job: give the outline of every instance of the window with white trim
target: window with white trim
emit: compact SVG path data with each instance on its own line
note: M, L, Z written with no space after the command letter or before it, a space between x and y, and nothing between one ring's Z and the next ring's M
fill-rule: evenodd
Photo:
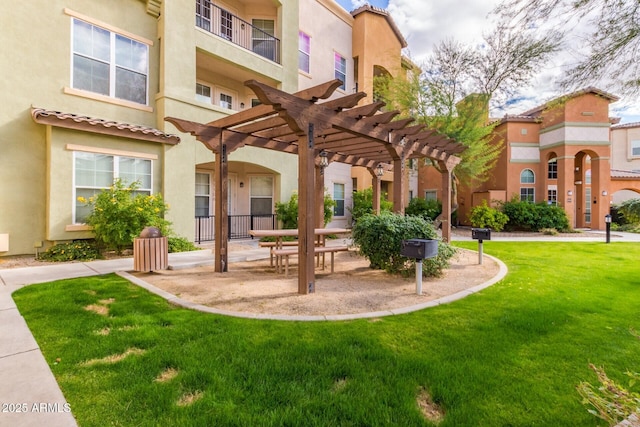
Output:
M299 70L306 73L310 73L310 36L299 30L299 51L298 60Z
M336 203L334 207L334 216L341 217L345 215L345 185L341 183L334 183L333 199Z
M520 179L520 183L523 184L531 184L535 183L535 176L534 172L530 169L525 169L521 172Z
M196 100L201 101L199 102L211 103L211 87L207 85L200 83L196 83Z
M632 140L631 143L631 155L634 157L640 157L640 140Z
M135 193L150 195L152 191L152 160L148 159L75 151L74 156L74 177L75 181L74 192L74 224L84 223L91 210L82 199L88 200L97 194L113 185L115 179L120 178L125 185L138 182L139 186Z
M207 0L196 0L196 25L199 27L209 31L211 30L211 3Z
M550 205L557 205L557 189L548 189L547 192L548 192L547 199L547 203Z
M195 217L206 217L210 216L211 196L211 184L210 179L211 175L208 173L200 172L196 172L195 187Z
M425 200L437 200L437 190L426 190L425 193Z
M83 21L74 18L72 36L72 88L84 90L145 105L147 105L149 55L148 50L148 45Z
M252 51L261 56L270 60L275 61L276 57L276 52L275 25L275 21L270 19L252 19Z
M520 190L520 201L533 202L535 201L535 188L531 187L521 187Z
M339 54L334 52L334 68L335 72L334 74L335 78L341 80L343 84L339 88L345 91L346 87L346 59Z
M557 158L555 158L548 161L548 179L557 179L557 171L558 173L557 164Z
M273 177L269 176L254 176L250 178L250 215L269 215L273 213Z

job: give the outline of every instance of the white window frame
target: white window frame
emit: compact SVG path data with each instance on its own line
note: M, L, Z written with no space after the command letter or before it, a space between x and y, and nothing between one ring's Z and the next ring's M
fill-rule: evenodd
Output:
M113 154L106 152L82 150L77 150L73 152L73 195L72 212L73 224L85 224L77 220L77 208L79 203L78 198L78 189L92 191L96 194L103 190L107 189L114 183L112 182L121 177L120 168L120 159L126 159L149 161L149 180L150 186L146 187L140 186L136 191L137 194L146 194L151 195L153 190L153 159L148 156L135 154L131 155L119 154ZM79 155L84 155L105 156L113 158L112 181L108 186L86 185L78 186L77 179L77 159ZM125 182L126 186L131 182Z
M336 204L334 207L334 217L341 218L346 216L346 189L347 187L345 183L341 182L333 182L333 192L332 197ZM336 198L336 186L342 186L342 198ZM342 201L342 213L338 212L338 201Z
M523 184L535 184L535 173L532 169L528 168L526 168L522 170L520 174L520 183ZM530 172L532 176L532 181L527 181L523 180L523 176L525 173L526 172Z
M429 190L425 190L425 195L424 197L426 201L433 200L437 200L437 190L435 189L431 189Z
M201 216L208 217L212 216L212 207L213 193L212 188L213 182L211 173L208 171L204 171L196 170L195 194L195 198L198 199L199 197L207 200L207 215L199 215ZM199 192L200 188L197 179L197 175L206 176L207 178L208 191L204 192ZM195 217L199 216L197 211ZM194 203L195 206L195 200Z
M205 103L212 104L212 96L215 91L214 90L213 86L207 83L201 81L197 81L196 84L196 91L195 96L196 100ZM199 84L202 87L207 88L209 91L209 96L207 97L198 93L198 88Z
M214 98L213 100L213 104L221 108L230 109L236 111L238 110L238 94L237 92L222 86L215 85L213 94ZM226 107L222 105L220 99L222 95L231 97L232 101L231 104L231 108Z
M520 187L520 201L525 201L533 203L535 203L535 187ZM531 196L531 199L528 197ZM525 194L522 193L527 193Z
M311 36L306 33L302 31L299 31L298 44L298 50L299 54L298 65L299 71L302 71L303 73L310 74L310 64ZM302 57L306 58L306 62L307 68L305 69L301 67ZM304 40L307 42L305 47L302 42ZM306 47L306 50L303 49Z
M334 64L334 74L335 78L340 80L344 83L338 88L344 91L346 90L347 68L347 64L346 57L335 51L334 52L333 60ZM340 65L344 64L344 72L336 66L338 62L338 58L340 58Z
M150 44L143 39L124 32L120 32L114 29L103 26L89 20L82 19L74 15L71 20L70 60L71 80L71 87L76 90L87 92L140 105L148 106L149 94L149 48ZM96 57L77 51L74 42L74 36L76 29L76 22L94 27L109 33L109 59ZM74 64L76 57L89 59L91 61L108 65L109 71L109 88L107 93L76 86L78 84L75 78L76 73ZM145 80L144 93L144 102L121 97L117 96L117 70L123 70L127 72L143 76ZM116 51L117 41L118 37L144 47L146 59L143 70L132 69L122 64L117 63Z
M251 50L255 53L274 62L278 56L276 40L277 28L277 21L272 17L267 17L253 16L251 20L252 29L251 34ZM269 55L263 55L267 50L262 50L263 53L259 53L260 50L256 44L256 42L263 42L265 41L271 41L272 45L269 45L272 51L268 51ZM270 22L273 23L273 34L270 33L259 26L258 26L256 21ZM254 37L253 27L270 37Z
M629 150L630 155L632 158L636 158L640 157L640 140L632 140L630 141Z
M558 165L557 158L553 158L548 161L547 168L547 178L553 180L557 180L558 174Z
M274 210L275 192L275 180L273 175L257 174L248 175L249 187L249 211L251 215L254 215L252 208L252 199L264 199L269 198L271 201L271 210L268 214L273 214ZM255 196L253 193L253 178L267 178L271 179L271 196Z

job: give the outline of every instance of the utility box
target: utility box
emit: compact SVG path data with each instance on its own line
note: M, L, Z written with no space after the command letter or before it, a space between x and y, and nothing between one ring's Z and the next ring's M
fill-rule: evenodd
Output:
M436 257L438 253L438 240L426 239L410 239L406 240L403 240L401 246L401 255L409 258L421 260Z
M491 240L491 229L487 228L472 228L472 239L481 241L486 240Z

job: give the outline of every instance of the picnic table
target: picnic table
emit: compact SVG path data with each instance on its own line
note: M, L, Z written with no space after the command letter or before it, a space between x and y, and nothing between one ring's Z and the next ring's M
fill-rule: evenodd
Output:
M282 268L282 257L286 262L285 274L288 275L289 260L289 256L294 256L298 254L298 247L285 247L284 237L298 237L298 229L282 229L280 230L250 230L249 234L254 237L273 237L275 241L273 246L270 251L271 257L271 265L273 265L273 259L275 256L276 271L280 272ZM340 246L326 247L326 236L330 235L347 233L351 231L343 228L315 228L314 233L316 238L314 251L318 258L317 262L320 263L320 256L322 256L322 263L323 269L325 264L324 253L331 253L331 272L334 272L334 252L349 250L347 246Z

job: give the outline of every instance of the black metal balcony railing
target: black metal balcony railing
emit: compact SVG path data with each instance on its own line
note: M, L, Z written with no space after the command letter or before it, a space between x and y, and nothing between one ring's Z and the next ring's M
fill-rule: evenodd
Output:
M272 61L280 64L280 40L272 35L225 10L213 4L208 0L196 0L196 25L201 28Z
M253 229L276 229L277 225L276 214L269 214L267 215L232 215L228 216L228 221L229 239L241 239L251 237L248 232ZM196 243L198 243L215 240L215 216L196 216L195 239Z

